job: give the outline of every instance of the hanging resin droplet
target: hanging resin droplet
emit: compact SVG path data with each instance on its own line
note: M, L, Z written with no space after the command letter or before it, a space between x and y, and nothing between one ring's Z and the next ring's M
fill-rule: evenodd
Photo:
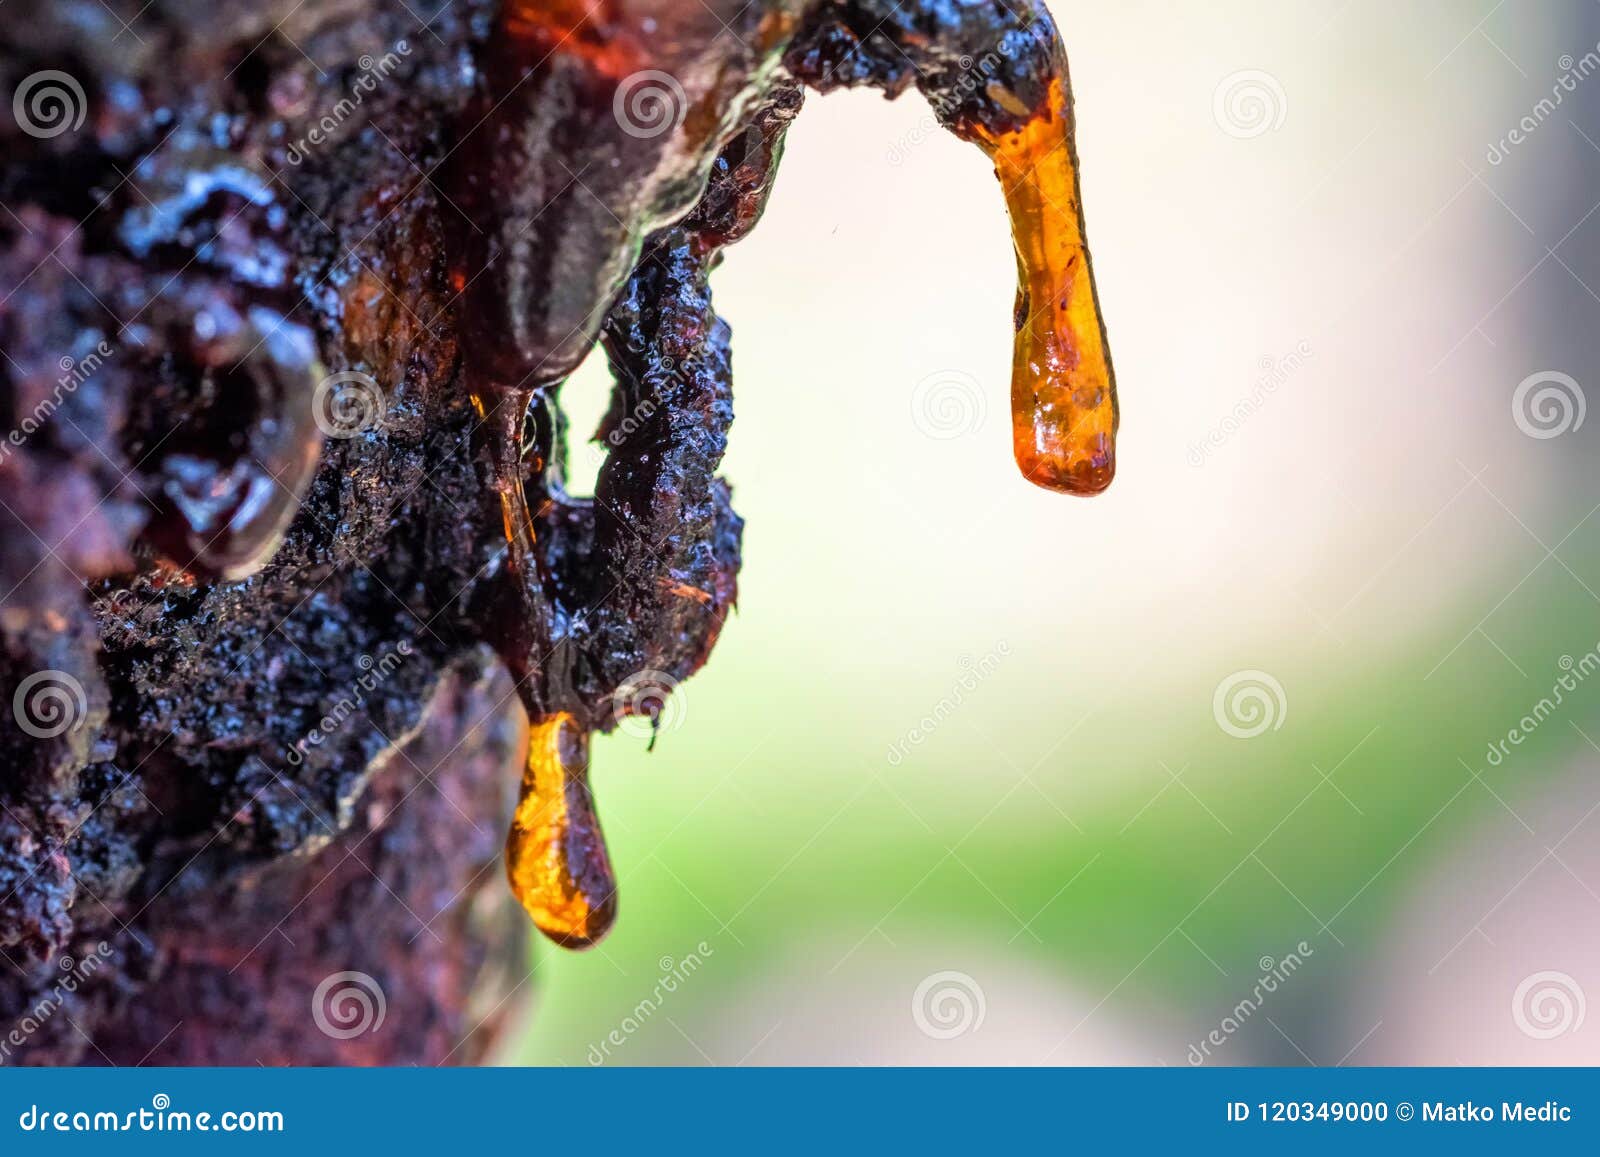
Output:
M1094 495L1108 487L1114 474L1114 441L1118 418L1114 379L1082 227L1070 103L1063 78L1052 80L1045 106L1017 132L993 135L977 125L968 130L993 161L1005 193L1019 269L1012 385L1014 449L1018 466L1027 479L1044 488L1077 495Z
M506 844L506 866L511 888L540 931L565 948L580 949L593 946L610 930L617 912L615 879L588 784L588 733L568 713L559 713L531 725L527 760L520 796Z

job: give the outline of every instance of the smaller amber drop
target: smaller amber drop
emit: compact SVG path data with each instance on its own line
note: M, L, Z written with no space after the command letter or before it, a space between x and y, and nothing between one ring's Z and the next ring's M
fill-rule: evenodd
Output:
M581 949L593 946L608 932L615 919L617 907L615 879L588 784L588 734L568 713L559 713L531 725L527 760L520 796L506 844L506 866L512 890L540 931L565 948Z
M1027 480L1047 489L1079 495L1095 495L1110 485L1114 472L1114 441L1118 417L1113 374L1082 227L1069 93L1061 78L1052 82L1045 106L1017 132L993 135L979 128L970 131L992 159L1005 192L1019 268L1012 387L1014 449L1018 465Z

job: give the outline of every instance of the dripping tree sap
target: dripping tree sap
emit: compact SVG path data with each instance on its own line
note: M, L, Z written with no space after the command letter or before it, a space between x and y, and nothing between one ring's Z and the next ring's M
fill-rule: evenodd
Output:
M530 728L526 769L505 849L507 874L518 900L544 934L565 948L587 948L609 932L616 915L616 884L587 779L589 734L567 714L560 713Z
M1019 270L1011 395L1014 447L1017 464L1026 479L1042 487L1076 495L1094 495L1108 487L1115 471L1114 441L1118 418L1114 379L1079 209L1079 187L1071 121L1071 103L1064 76L1052 80L1046 105L1019 130L998 135L974 128L974 135L993 160L1007 199Z
M505 4L484 58L485 87L463 121L469 131L455 159L455 197L472 229L459 232L452 280L463 298L466 371L481 424L475 445L491 476L506 548L487 613L500 627L490 637L515 679L531 727L520 800L505 850L511 888L536 925L556 943L579 949L597 943L616 918L616 886L587 779L589 734L613 729L622 715L657 713L617 693L642 671L676 683L703 664L734 601L740 522L716 476L732 414L727 327L710 307L709 274L723 250L758 221L803 87L874 84L894 96L914 78L945 126L991 159L1010 215L1018 272L1011 392L1015 460L1027 481L1061 494L1096 495L1113 480L1118 412L1112 371L1081 219L1070 88L1059 34L1042 5L945 7L880 0L770 0L749 7L747 37L715 41L726 57L707 67L696 7L671 8L670 28L617 8ZM608 447L592 503L565 494L560 385L598 340L612 365L614 401L600 432ZM548 170L547 141L565 136L585 141L583 187ZM598 238L582 270L562 258L572 233ZM575 559L607 559L600 576L570 574ZM891 48L856 53L863 26ZM641 95L641 75L660 83Z
M480 1057L494 1031L472 1012L501 977L519 975L527 921L490 870L500 858L521 907L559 944L591 946L616 922L617 887L588 784L590 739L629 716L656 719L673 687L705 665L735 604L744 526L719 471L733 417L731 331L713 307L709 276L723 250L757 225L804 90L919 88L943 126L989 157L1011 216L1019 278L1012 383L1016 456L1025 479L1062 493L1095 494L1111 481L1118 411L1080 216L1070 90L1060 35L1042 0L950 4L934 0L504 0L442 6L424 33L402 6L367 0L303 0L294 24L319 63L265 49L237 68L235 23L221 5L176 5L166 21L176 53L131 54L75 19L75 4L30 5L28 21L0 21L0 75L59 76L56 46L72 43L79 116L58 134L11 133L0 166L11 214L0 214L1 391L60 410L16 408L27 438L1 455L0 688L61 673L73 712L64 734L5 733L13 815L0 809L0 870L17 884L0 914L0 940L45 961L98 934L121 946L98 991L28 1044L29 1060L121 1063L434 1063ZM569 495L560 384L598 344L614 378L594 499ZM386 1031L351 1037L305 1032L305 992L292 981L353 969L381 978L393 1006ZM402 639L415 647L377 694L354 697L325 743L302 744L329 703ZM416 912L449 896L449 953L416 951ZM0 967L0 1007L33 1007L40 976ZM502 812L510 776L523 788L507 840L470 819ZM309 149L310 132L336 104L361 116ZM383 44L390 84L349 86ZM892 278L893 265L868 261L851 276ZM113 765L130 784L105 808ZM97 865L92 903L79 885L83 865ZM999 325L1008 302L974 303Z

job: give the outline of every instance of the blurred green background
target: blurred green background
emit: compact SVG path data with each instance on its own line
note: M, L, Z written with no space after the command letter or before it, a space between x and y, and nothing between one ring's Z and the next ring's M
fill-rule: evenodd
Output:
M713 285L734 329L738 416L725 469L747 525L739 607L707 668L680 689L653 751L628 734L596 740L593 780L623 892L618 930L596 951L574 956L538 943L526 1032L501 1058L514 1063L1567 1063L1600 1060L1600 1012L1585 1026L1586 991L1600 996L1600 680L1575 677L1600 640L1600 483L1591 467L1594 425L1527 434L1530 374L1569 373L1582 403L1600 319L1600 76L1571 78L1600 39L1594 6L1577 3L1059 3L1078 99L1085 206L1123 403L1119 479L1088 503L1031 489L1011 465L1006 406L1014 268L1000 195L981 153L935 131L921 98L809 97L762 227L732 251ZM1265 673L1264 731L1241 739L1219 724L1216 690L1239 672ZM1568 673L1576 685L1503 759L1487 754ZM589 365L567 392L579 430L599 416L604 373ZM1530 116L1535 127L1494 162L1490 148Z

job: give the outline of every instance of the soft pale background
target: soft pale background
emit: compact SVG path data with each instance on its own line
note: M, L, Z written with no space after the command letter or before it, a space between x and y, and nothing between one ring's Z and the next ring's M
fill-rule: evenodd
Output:
M1089 503L1031 489L1014 472L1005 415L1014 269L1000 196L980 153L930 129L926 104L859 93L808 99L762 228L732 251L714 286L735 333L738 413L726 469L748 527L739 612L651 754L635 736L598 741L593 778L622 885L622 921L600 950L577 957L538 944L527 1033L505 1061L583 1064L613 1029L612 1063L1189 1063L1190 1048L1227 1017L1267 967L1306 942L1305 965L1211 1050L1211 1063L1598 1062L1600 959L1600 678L1584 686L1497 768L1484 754L1600 636L1600 476L1592 465L1600 417L1550 440L1527 437L1512 418L1512 392L1529 374L1555 369L1591 388L1600 336L1600 74L1590 77L1499 166L1485 155L1600 38L1594 6L1580 3L1059 3L1078 93L1085 204L1124 405L1119 480ZM1285 689L1278 729L1237 740L1212 717L1218 681L1255 668ZM1281 89L1281 125L1250 138L1228 134L1213 113L1217 86L1244 69L1268 72ZM931 439L914 419L913 391L932 374L975 385L986 417L963 437ZM955 972L971 1013L948 1040L919 1029L913 994L939 972ZM897 766L886 753L987 655L993 671ZM1195 466L1193 449L1255 390L1261 406ZM1541 1004L1514 1014L1518 985L1541 971L1565 976ZM661 970L699 951L700 970L655 1004ZM592 366L572 391L581 426L601 405ZM1308 349L1274 391L1257 391L1264 368Z

